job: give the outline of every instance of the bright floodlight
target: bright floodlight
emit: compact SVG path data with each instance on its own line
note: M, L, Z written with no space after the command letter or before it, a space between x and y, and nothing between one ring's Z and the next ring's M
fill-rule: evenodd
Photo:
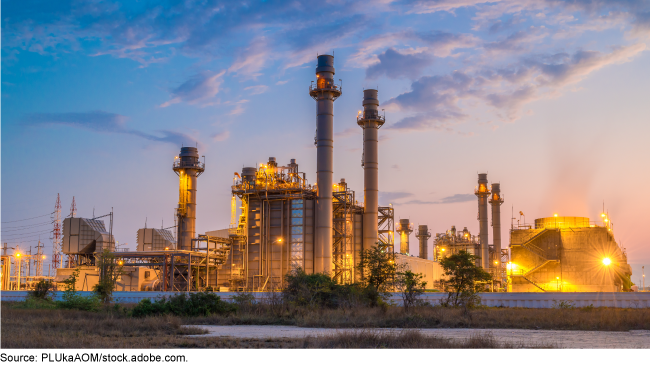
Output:
M603 262L603 264L607 266L611 264L611 259L609 258L604 258L602 262Z

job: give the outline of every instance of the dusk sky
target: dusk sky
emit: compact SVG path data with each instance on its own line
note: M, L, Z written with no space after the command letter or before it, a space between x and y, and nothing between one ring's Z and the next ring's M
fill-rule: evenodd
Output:
M198 180L198 233L227 227L230 220L230 187L234 172L276 156L282 166L294 157L312 184L316 181L315 104L307 92L314 75L317 54L335 54L336 79L342 79L343 94L335 103L334 180L344 178L363 201L362 130L355 122L365 88L377 88L387 122L379 131L380 204L394 203L397 218L410 218L414 224L428 224L434 235L455 226L478 235L477 202L473 192L479 172L487 172L490 182L500 182L505 201L502 210L504 246L508 246L511 212L524 212L527 221L556 214L600 219L603 203L614 224L615 237L627 250L635 284L639 283L642 265L650 265L650 243L646 235L650 218L650 195L645 191L650 180L650 2L642 0L510 0L485 2L478 0L400 1L130 1L2 0L2 241L23 247L34 246L40 237L50 255L51 242L47 224L20 230L20 220L52 213L59 192L66 217L74 195L80 218L115 212L114 231L117 241L134 250L137 228L171 226L178 197L178 180L171 166L182 145L198 146L206 161L206 171ZM49 222L48 216L24 221L25 225ZM410 252L418 254L413 234Z

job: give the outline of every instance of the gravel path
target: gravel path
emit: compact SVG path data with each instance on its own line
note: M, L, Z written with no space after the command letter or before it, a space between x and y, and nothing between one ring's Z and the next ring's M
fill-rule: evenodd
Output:
M650 331L644 330L624 332L602 331L571 331L549 330L503 329L460 329L456 328L450 329L437 328L435 329L416 329L425 335L456 339L465 339L476 333L491 332L498 340L509 343L522 343L528 346L537 345L549 345L561 348L650 348ZM243 325L233 326L201 325L194 325L186 327L196 327L208 330L209 334L187 336L191 337L222 337L245 338L301 338L307 336L314 336L334 334L338 332L351 331L360 331L358 329L305 328L290 326L247 326ZM403 329L393 329L381 328L372 330L385 331L400 331Z

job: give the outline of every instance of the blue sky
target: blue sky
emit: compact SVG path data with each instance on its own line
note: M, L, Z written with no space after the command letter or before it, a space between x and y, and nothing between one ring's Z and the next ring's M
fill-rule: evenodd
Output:
M596 220L604 202L615 224L616 237L627 249L637 282L641 265L650 262L645 231L650 197L642 192L648 179L650 92L650 4L646 1L526 1L382 1L371 3L352 1L124 1L2 1L2 222L8 222L50 213L60 192L66 215L74 195L80 216L102 215L114 208L116 239L134 249L136 231L145 224L172 226L177 187L171 164L181 145L198 145L207 162L206 173L199 178L198 228L200 232L225 227L229 222L229 187L234 172L273 156L283 164L295 157L311 181L315 182L315 106L306 89L314 77L315 55L334 52L337 77L343 80L343 96L335 102L335 179L345 178L362 199L361 130L355 123L364 88L379 88L381 108L386 110L387 123L380 131L380 203L393 202L397 216L430 226L435 234L456 225L478 233L475 196L476 172L487 172L491 182L500 182L505 196L503 234L506 238L511 210L525 212L527 220L554 214L588 216ZM3 242L34 246L39 232L25 238L11 234L18 223L3 224Z

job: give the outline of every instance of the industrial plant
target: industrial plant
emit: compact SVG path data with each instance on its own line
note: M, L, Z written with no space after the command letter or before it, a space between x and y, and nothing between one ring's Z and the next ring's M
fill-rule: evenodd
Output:
M491 274L492 280L483 284L488 291L540 292L557 291L623 291L631 273L625 251L615 242L611 226L604 214L603 222L595 223L580 217L556 217L536 219L534 225L512 224L510 231L510 244L506 249L501 241L501 206L504 202L500 183L489 184L487 173L480 173L474 193L478 203L478 233L473 234L465 225L461 231L454 226L442 233L431 233L431 224L414 226L409 219L400 219L396 225L393 205L379 206L379 131L386 121L385 116L379 113L378 89L363 89L362 111L357 115L357 125L363 129L363 200L349 187L344 178L334 179L333 152L334 103L342 94L342 86L334 82L334 56L320 54L317 58L316 81L309 86L309 94L316 103L316 128L317 167L315 182L310 183L307 174L300 169L298 160L278 161L272 156L259 165L244 167L232 175L231 225L200 234L196 230L199 177L207 168L196 147L182 147L171 165L179 180L179 198L175 213L175 226L167 228L141 228L136 232L137 246L135 252L117 248L113 233L113 214L90 218L71 216L61 220L59 200L55 219L53 263L56 272L44 276L42 268L34 275L26 271L26 263L35 258L2 252L2 290L18 290L29 287L38 277L46 277L60 284L79 268L78 290L89 290L99 281L98 257L108 249L123 269L116 290L135 291L268 291L282 289L286 273L299 268L308 273L327 273L338 283L355 283L363 277L357 266L364 251L379 246L393 253L396 262L423 276L429 290L443 290L444 273L439 263L444 258L464 250L477 257L475 264ZM410 237L414 232L419 244L419 256L410 253ZM395 249L394 234L399 235L399 250ZM434 255L428 257L430 238ZM489 241L489 223L492 227L492 245Z

